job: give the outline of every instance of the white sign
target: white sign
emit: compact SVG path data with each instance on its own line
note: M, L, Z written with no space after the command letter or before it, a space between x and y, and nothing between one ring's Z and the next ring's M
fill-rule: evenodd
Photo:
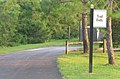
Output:
M105 10L94 10L93 21L93 27L102 27L100 28L106 27L106 21L107 11Z

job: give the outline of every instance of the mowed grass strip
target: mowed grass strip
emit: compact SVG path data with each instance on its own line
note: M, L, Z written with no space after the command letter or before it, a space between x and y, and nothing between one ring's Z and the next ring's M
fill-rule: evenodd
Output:
M65 55L59 56L58 61L57 59L58 65L59 67L61 72L64 77L64 79L120 79L120 51L119 53L115 53L116 60L116 64L114 65L108 65L107 56L108 58L107 54L101 53L94 53L93 62L93 74L90 74L88 73L89 69L89 65L88 67L89 61L89 54L75 53L70 53L67 55Z
M31 44L21 45L13 47L0 47L0 54L7 54L8 53L20 51L30 49L39 48L53 46L65 46L65 43L66 39L63 39L59 40L52 40L48 42L36 44ZM78 39L77 38L73 38L68 41L78 41Z
M51 40L51 41L44 43L35 44L31 44L21 45L13 47L0 47L0 54L6 54L12 52L20 51L30 49L39 48L43 47L56 46L63 46L65 44L65 40Z

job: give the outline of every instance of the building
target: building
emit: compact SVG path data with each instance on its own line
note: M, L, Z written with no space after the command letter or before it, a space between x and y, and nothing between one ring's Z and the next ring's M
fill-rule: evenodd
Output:
M96 41L102 41L103 39L103 34L100 29L96 28L94 28L93 31L93 40ZM80 41L83 41L82 28L80 28ZM90 26L88 26L88 34L90 40Z

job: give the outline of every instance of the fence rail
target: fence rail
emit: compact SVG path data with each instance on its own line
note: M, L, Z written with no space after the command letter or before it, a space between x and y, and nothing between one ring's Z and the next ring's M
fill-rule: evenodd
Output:
M69 45L79 45L84 43L82 42L68 42L66 39L66 49L65 53L68 54L68 52L79 52L84 50L68 50ZM106 48L107 50L106 45L106 39L102 40L104 41L96 41L92 43L97 44L103 44L103 48L95 48L92 50L103 50L103 53L106 53Z

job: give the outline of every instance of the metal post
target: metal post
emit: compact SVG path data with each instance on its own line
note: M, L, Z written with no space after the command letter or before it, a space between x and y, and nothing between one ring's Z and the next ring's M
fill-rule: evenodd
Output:
M90 13L90 47L89 60L89 73L92 73L92 66L93 62L92 64L93 60L93 16L94 6L95 5L91 4Z

